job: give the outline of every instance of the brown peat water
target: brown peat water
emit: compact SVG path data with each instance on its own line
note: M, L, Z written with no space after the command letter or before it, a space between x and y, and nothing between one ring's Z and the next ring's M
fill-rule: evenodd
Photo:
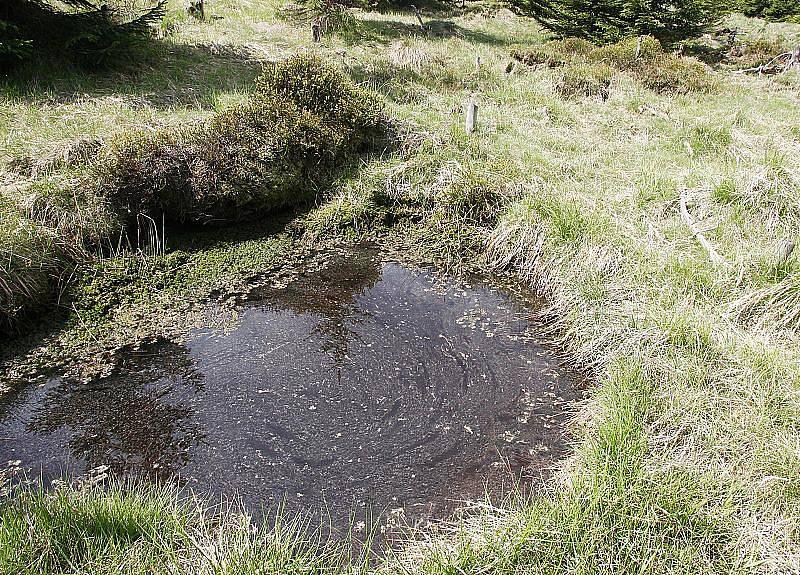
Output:
M324 513L334 526L345 528L371 512L413 522L446 515L462 501L494 496L514 487L535 487L568 449L564 426L583 387L581 375L565 366L543 341L528 300L486 280L457 281L387 261L375 249L353 249L322 255L276 285L256 289L242 306L232 327L195 329L183 344L162 340L122 350L114 373L87 383L55 378L43 385L23 387L0 398L0 460L46 482L63 476L80 477L99 468L118 476L138 476L176 482L202 493L237 496L256 514L284 505L286 511Z

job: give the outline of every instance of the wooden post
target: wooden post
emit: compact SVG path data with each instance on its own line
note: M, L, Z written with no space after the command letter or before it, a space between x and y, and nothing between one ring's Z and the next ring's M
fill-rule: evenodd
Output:
M317 43L321 41L322 37L322 28L321 23L317 20L312 21L312 36L313 42Z
M776 265L779 267L784 266L789 260L795 248L795 243L792 239L784 238L779 243L776 250Z
M480 71L482 61L480 55L477 55L475 59L475 63L476 73Z
M474 132L476 127L477 121L478 106L474 95L474 93L467 104L466 111L466 120L465 125L466 131L469 135Z

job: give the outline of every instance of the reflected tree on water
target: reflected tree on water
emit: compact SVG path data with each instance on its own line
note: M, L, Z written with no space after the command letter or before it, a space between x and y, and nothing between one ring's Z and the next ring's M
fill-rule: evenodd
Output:
M187 463L189 449L203 439L203 433L196 419L189 399L202 388L202 374L195 370L186 347L170 342L160 341L139 349L122 349L120 366L110 375L86 384L66 380L48 393L41 406L27 425L28 431L39 434L52 434L66 428L70 431L69 447L73 457L85 461L90 468L106 464L115 474L144 475L154 478L166 478L178 471Z

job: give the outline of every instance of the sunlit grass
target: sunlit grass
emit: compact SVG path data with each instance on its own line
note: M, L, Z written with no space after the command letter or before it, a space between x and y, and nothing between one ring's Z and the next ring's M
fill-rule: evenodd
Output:
M280 57L299 50L317 50L346 69L356 81L382 95L392 115L410 132L400 154L375 160L342 178L293 229L307 241L379 233L421 255L442 260L449 266L511 271L546 295L552 334L579 364L594 370L597 384L572 428L575 453L539 498L503 510L482 505L410 543L376 568L388 573L788 573L800 571L800 350L798 338L797 254L780 263L775 254L784 239L798 239L800 195L800 91L792 78L751 77L717 69L713 92L655 93L631 69L613 68L606 95L592 90L563 93L563 70L512 64L511 49L539 44L546 36L530 21L489 5L443 15L425 13L431 32L422 35L412 12L362 12L360 30L311 43L310 31L279 20L272 3L218 1L210 6L222 19L199 23L177 16L165 57L120 80L66 76L50 87L31 81L6 92L0 106L0 136L7 144L0 159L47 156L82 136L109 138L132 127L159 126L200 118L243 97L261 58ZM222 534L211 524L147 506L154 513L137 517L177 536L155 542L144 533L134 542L118 530L89 550L75 542L86 535L64 517L65 540L48 549L76 550L68 564L35 546L24 521L51 521L39 518L49 499L43 494L9 503L2 512L13 523L6 564L59 572L249 573L334 571L356 568L332 554L314 560L301 545L271 546L235 527ZM273 242L251 239L181 253L181 285L200 283L206 264L224 281L272 261ZM734 17L730 22L750 34L798 43L800 26L763 24ZM688 210L728 265L714 265L681 216L680 195L685 194ZM117 298L109 310L122 325L159 288L150 286L147 297ZM468 137L463 130L464 104L474 92L479 108L478 130ZM90 274L93 298L115 273L113 260ZM148 284L153 267L122 268L130 285ZM183 534L195 529L216 563L193 551ZM88 508L102 500L96 492L57 496ZM215 60L208 46L233 45ZM156 499L167 509L182 509L176 501ZM154 315L169 299L151 303Z

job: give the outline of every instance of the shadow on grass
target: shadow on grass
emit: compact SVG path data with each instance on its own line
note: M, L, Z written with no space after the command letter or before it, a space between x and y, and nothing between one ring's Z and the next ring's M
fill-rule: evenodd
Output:
M465 28L449 20L423 20L425 25L425 31L417 24L394 20L360 20L357 28L351 32L342 34L344 41L350 45L370 43L377 44L387 44L402 38L415 37L432 39L441 38L461 38L471 43L498 46L508 45L508 41L498 36Z
M0 88L7 98L33 104L65 105L89 98L108 97L123 97L143 107L166 109L185 106L198 107L212 107L216 94L223 92L250 92L263 63L245 47L213 44L184 45L164 41L155 43L137 65L100 72L88 72L75 66L60 61L38 61L22 67L0 81Z

